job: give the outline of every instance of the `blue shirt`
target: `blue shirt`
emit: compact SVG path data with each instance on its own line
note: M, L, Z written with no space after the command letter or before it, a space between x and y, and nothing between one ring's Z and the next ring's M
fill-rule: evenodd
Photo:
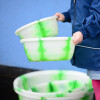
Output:
M75 46L75 51L72 59L71 60L72 65L74 65L81 68L92 70L100 70L100 48L99 50L100 46L100 0L71 0L71 6L69 10L68 11L63 13L65 17L65 22L71 22L72 24L72 31L73 33L79 31L81 31L83 35L84 39L81 44L77 44L81 46ZM88 47L90 48L85 48ZM93 48L95 49L92 49Z

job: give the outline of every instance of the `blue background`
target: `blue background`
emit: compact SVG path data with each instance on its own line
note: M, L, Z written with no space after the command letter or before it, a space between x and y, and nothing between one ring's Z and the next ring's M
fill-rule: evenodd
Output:
M20 42L20 41L19 37L15 35L15 30L19 28L24 25L39 19L47 17L52 16L57 12L64 12L68 10L70 6L70 0L0 0L0 64L14 66L26 68L38 69L43 70L51 70L55 69L60 70L75 70L79 71L86 72L86 70L80 69L75 67L70 64L70 61L58 61L40 62L30 62L28 61L24 51L23 45ZM62 37L65 36L71 36L71 24L67 23L58 22L59 32L58 36Z

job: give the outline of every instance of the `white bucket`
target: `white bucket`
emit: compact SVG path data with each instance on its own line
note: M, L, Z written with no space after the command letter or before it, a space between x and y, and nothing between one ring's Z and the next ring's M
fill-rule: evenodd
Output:
M14 84L14 88L15 92L19 95L20 100L93 100L93 91L94 90L90 91L87 90L92 88L92 87L90 83L90 81L89 77L85 74L80 72L70 71L58 71L54 70L56 71L41 71L29 73L21 76L16 79L15 78ZM46 93L42 93L34 92L30 91L30 87L31 88L34 86L41 84L45 84L47 82L52 82L50 81L57 83L54 81L59 80L59 81L63 80L67 81L74 80L81 81L84 85L85 86L87 87L81 90L80 89L77 91L72 93L64 92L65 91L59 92Z
M21 42L23 43L25 52L27 57L29 61L53 61L66 60L70 60L72 57L74 52L75 44L74 46L73 41L71 37L50 37L46 38L36 38L26 39L22 39Z
M41 19L37 21L35 21L26 25L22 27L17 30L15 31L17 32L15 32L17 36L18 34L21 39L31 38L42 37L46 37L57 36L58 32L58 26L56 18L58 17L54 16L51 16L53 17L49 17L42 19Z

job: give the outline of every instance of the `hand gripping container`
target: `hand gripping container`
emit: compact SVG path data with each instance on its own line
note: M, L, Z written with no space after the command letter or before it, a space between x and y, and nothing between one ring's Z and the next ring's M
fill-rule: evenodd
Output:
M49 37L47 38L39 38L23 39L22 38L21 43L23 43L25 52L27 57L29 61L53 61L66 60L70 60L72 58L74 51L75 45L73 43L72 37Z
M19 77L14 80L14 88L15 92L19 95L19 99L22 100L93 100L93 90L92 86L91 81L87 75L81 72L73 71L66 71L60 70L62 71L54 70L50 71L46 70L48 71L41 71L33 72L26 74L23 75ZM69 88L71 87L72 88L71 90L73 91L64 91L66 90L62 87L66 84L66 87ZM60 88L60 91L58 91L58 88ZM49 83L47 86L44 84L46 84ZM44 89L42 88L41 87L42 85L44 88ZM44 85L45 85L45 87L43 86ZM62 88L62 91L61 89Z
M16 32L16 36L17 35L22 39L31 38L46 37L57 36L58 32L58 26L56 18L58 18L56 16L52 16L50 17L44 18L33 22L26 25L22 27L17 30L16 30L15 34Z

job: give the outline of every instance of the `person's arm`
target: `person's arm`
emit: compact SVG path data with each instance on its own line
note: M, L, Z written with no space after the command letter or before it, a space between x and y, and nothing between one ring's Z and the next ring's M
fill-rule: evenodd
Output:
M62 13L65 17L65 20L62 22L71 22L70 9L66 12Z
M81 33L82 33L84 38L91 37L96 37L99 33L100 35L100 0L92 0L91 6L90 9L90 16L84 19L81 27L79 31L81 31Z
M59 13L59 12L54 15L55 16L59 17L57 19L57 20L63 22L71 22L70 12L70 8L67 12Z

